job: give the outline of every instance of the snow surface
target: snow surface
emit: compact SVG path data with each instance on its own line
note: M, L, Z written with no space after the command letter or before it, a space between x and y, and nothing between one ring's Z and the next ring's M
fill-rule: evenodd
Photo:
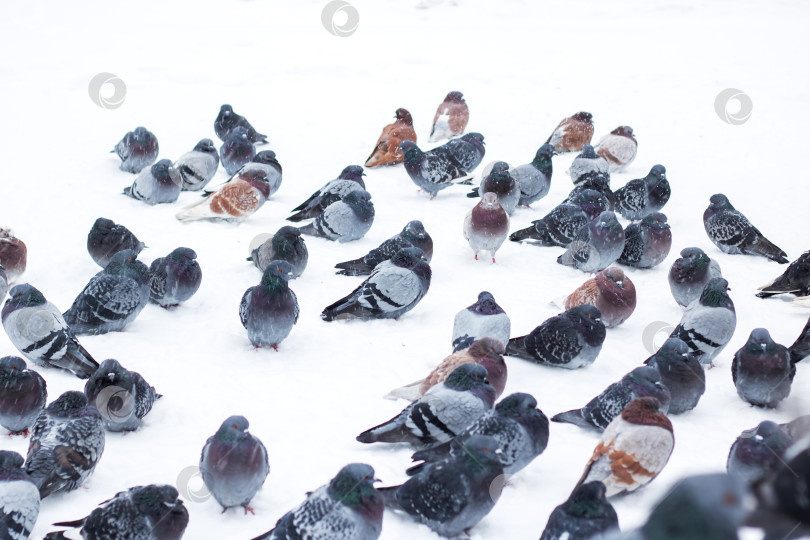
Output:
M149 245L140 258L147 263L181 245L196 249L204 276L198 295L173 312L151 305L123 332L80 339L99 362L111 357L143 375L163 395L138 432L108 435L104 455L85 487L44 500L33 538L41 538L53 522L79 518L120 490L146 483L187 484L205 441L229 415L244 414L269 450L271 474L252 503L256 516L184 495L191 517L185 538L250 538L273 527L275 521L349 462L368 462L387 486L405 480L409 448L356 443L355 435L399 412L405 403L381 399L390 389L422 377L448 353L454 314L488 289L511 317L514 336L525 334L559 310L548 302L575 289L587 276L554 262L562 249L504 243L495 264L475 260L461 233L463 216L474 203L461 186L445 189L432 202L419 192L401 167L367 171L367 184L378 214L367 237L344 245L307 237L309 267L292 285L302 308L299 322L277 351L252 349L238 318L239 299L261 276L244 258L254 235L279 229L291 209L349 164L362 164L397 107L412 112L420 145L426 141L435 109L449 90L462 90L471 110L469 129L486 135L486 160L503 159L515 165L528 162L561 118L583 109L594 114L596 140L620 124L633 126L640 144L636 162L611 180L615 189L662 162L672 185L672 199L664 209L673 231L674 248L665 262L653 270L627 270L638 291L638 308L628 322L611 331L594 365L572 372L510 359L506 392L530 392L548 416L580 406L649 356L642 337L649 324L675 325L682 314L667 288L666 272L682 247L697 245L720 262L739 313L736 334L707 377L707 392L695 411L672 418L677 442L670 463L650 486L614 502L623 528L636 527L666 490L686 474L723 470L729 447L739 432L769 418L783 422L810 411L810 370L800 363L791 396L773 412L752 408L737 397L730 375L731 357L755 327L767 327L776 341L790 345L810 313L779 299L759 300L753 292L786 269L762 258L724 255L708 241L700 219L712 193L722 192L793 260L808 248L807 177L797 158L808 123L808 66L796 58L807 49L810 5L802 1L577 2L353 0L361 19L356 33L344 38L329 34L320 23L324 1L69 2L0 3L0 95L3 99L1 225L12 227L29 248L29 265L23 277L64 311L98 268L86 252L86 236L96 217L105 216L127 226ZM178 223L173 214L200 195L184 192L177 203L150 207L120 194L135 176L118 171L118 158L107 151L128 131L141 124L158 134L161 158L175 159L204 137L214 138L213 123L221 103L230 103L268 137L285 170L281 190L245 223ZM432 287L420 305L397 321L323 323L321 309L354 288L360 279L334 275L332 265L364 254L414 219L422 220L435 242ZM599 437L570 425L552 424L549 449L509 483L495 508L473 531L473 539L538 538L552 509L568 496ZM511 217L513 231L544 215L570 191L570 154L556 157L550 195ZM88 81L99 72L112 72L126 81L127 95L122 107L106 111L88 99ZM740 88L753 99L753 115L742 125L725 124L714 111L715 96L726 88ZM397 514L385 513L382 539L437 538L430 530ZM70 375L40 368L48 383L49 400L84 383ZM0 447L25 454L28 440L2 437ZM0 333L0 355L17 354L4 333ZM221 168L211 186L227 178Z

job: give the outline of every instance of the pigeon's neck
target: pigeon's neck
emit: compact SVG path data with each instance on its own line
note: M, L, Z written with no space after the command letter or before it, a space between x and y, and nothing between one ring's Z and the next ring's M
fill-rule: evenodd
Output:
M553 167L551 158L547 156L539 156L534 159L531 163L534 167L543 173L547 175L552 174Z
M374 207L366 201L362 204L358 204L352 205L352 209L355 214L359 220L363 222L367 222L374 217Z

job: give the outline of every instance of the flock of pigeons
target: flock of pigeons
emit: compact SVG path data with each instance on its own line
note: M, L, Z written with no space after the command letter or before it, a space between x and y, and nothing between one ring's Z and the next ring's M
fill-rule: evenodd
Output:
M451 354L422 380L392 390L387 397L411 402L397 416L357 435L358 442L410 444L415 451L408 481L398 486L375 488L374 470L367 464L349 464L259 538L369 540L380 537L384 507L402 512L449 539L467 534L497 504L506 476L519 472L548 447L549 421L532 395L518 392L501 398L507 379L506 355L557 368L577 369L595 362L609 329L622 324L635 310L636 288L617 264L651 269L667 258L673 240L663 209L671 193L664 165L654 165L648 174L612 192L609 177L635 160L637 143L631 128L621 125L592 147L592 115L580 112L562 121L528 164L515 167L499 160L483 167L480 182L467 196L480 199L465 217L463 233L477 257L483 251L492 258L505 240L566 248L556 261L593 275L564 299L564 312L545 321L527 335L512 337L509 317L488 291L455 316ZM727 473L689 477L668 492L639 530L621 534L609 498L644 487L667 465L675 443L669 416L694 409L705 391L705 370L731 340L737 315L718 263L697 247L684 248L668 273L673 299L685 308L681 321L658 352L578 409L560 413L550 419L603 433L569 499L554 510L540 539L633 538L735 538L741 525L762 527L769 537L794 537L810 530L810 415L781 426L767 420L741 435L730 449ZM109 359L98 365L76 336L124 330L150 301L168 309L193 297L203 277L193 249L180 247L148 266L136 259L145 245L124 226L99 217L88 235L88 253L101 268L64 313L31 284L18 282L26 267L26 246L7 229L0 230L0 292L3 328L21 355L39 366L68 370L87 383L83 392L69 390L47 405L46 381L17 355L0 358L0 424L12 434L31 435L27 457L0 450L0 538L27 538L37 518L41 498L78 488L92 473L104 451L105 432L137 430L160 395L138 374ZM158 139L142 126L127 134L115 147L123 170L137 175L124 194L149 204L173 203L183 190L204 192L200 200L176 213L179 221L206 219L246 220L281 186L282 169L273 150L255 151L268 140L228 105L223 105L213 127L223 146L205 138L176 161L158 160ZM304 273L309 255L302 234L345 243L363 237L372 225L375 210L363 180L363 167L351 165L294 209L289 222L313 221L254 238L249 259L262 271L261 282L243 293L239 316L253 346L277 348L298 321L299 306L289 282ZM335 264L337 274L366 277L355 290L323 309L322 320L397 318L414 308L430 289L433 241L421 222L415 220L363 257ZM398 108L395 122L385 127L365 167L403 164L407 175L432 198L452 184L469 184L486 151L481 133L464 133L470 114L461 92L450 92L436 111L430 141L450 141L427 152L418 148L410 112ZM173 486L147 485L120 492L81 520L54 524L79 529L86 539L181 539L190 517ZM223 509L248 506L269 473L268 453L242 416L232 416L205 442L199 462L204 483ZM753 405L772 409L789 395L797 363L810 355L810 321L790 348L774 342L765 328L757 328L734 357L731 373L740 398ZM762 256L782 264L790 260L719 193L704 212L704 227L711 241L725 253ZM568 197L542 218L509 236L509 218L517 206L528 206L548 194L555 154L580 151L568 171L575 186ZM763 298L777 294L810 295L810 252L806 252L757 295ZM204 191L221 163L231 178L216 190ZM757 496L755 511L743 505L747 493ZM62 530L45 538L67 538ZM632 223L623 228L616 213Z

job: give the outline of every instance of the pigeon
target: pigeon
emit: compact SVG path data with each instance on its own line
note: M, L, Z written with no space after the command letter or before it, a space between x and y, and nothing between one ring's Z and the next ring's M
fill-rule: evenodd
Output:
M709 258L704 251L696 247L687 247L680 252L680 258L674 261L669 271L668 278L671 291L674 298L679 305L686 307L699 297L704 287L709 280L723 276L718 261Z
M559 153L576 151L578 152L582 150L584 145L590 143L593 135L594 128L591 114L587 112L579 112L561 121L547 140L545 144L551 144L555 147L555 151Z
M597 307L601 314L601 319L606 328L613 328L621 324L631 316L636 306L636 289L629 277L618 267L610 266L586 281L578 288L566 297L564 307L567 310L580 305L588 304Z
M521 165L510 169L511 176L519 186L521 192L518 205L528 207L533 203L543 198L548 194L553 171L552 158L556 153L552 145L543 145L537 151L534 158L530 163Z
M150 169L142 171L135 179L131 186L124 188L123 194L151 205L165 203L171 203L177 200L181 191L182 179L180 174L169 159L163 159L154 164Z
M2 265L0 265L0 300L4 299L8 291L8 279L4 269Z
M198 290L202 279L202 274L199 264L196 260L196 251L186 247L178 247L166 256L155 259L151 264L149 269L150 291L150 300L165 308L175 306L190 299Z
M797 339L788 349L791 356L791 360L794 364L810 356L810 318Z
M775 470L754 487L759 503L758 511L766 510L763 521L755 522L755 516L749 516L748 524L766 529L767 534L766 538L806 538L810 531L810 501L807 496L807 490L810 483L810 437L805 436L787 449Z
M87 516L76 521L55 523L56 526L80 528L82 537L89 540L115 539L122 540L181 540L189 521L189 513L182 501L176 488L169 485L152 484L152 485L131 487L126 491L119 492L96 508ZM45 535L45 540L67 540L63 532L56 532Z
M255 147L250 140L248 130L241 126L237 126L229 133L220 148L220 159L223 167L229 175L233 175L244 165L249 162L255 157L256 153Z
M472 132L459 137L461 138L451 140L443 145L429 151L429 153L433 153L446 156L463 171L471 172L481 163L485 154L484 137L481 133L476 132ZM459 183L470 184L470 179L468 178Z
M684 341L677 338L668 338L657 352L644 361L644 364L656 369L660 375L663 383L669 390L671 395L668 414L679 414L694 409L704 392L706 387L704 371L699 361L691 355L691 351Z
M126 227L115 223L110 219L100 217L94 223L88 235L87 242L87 249L94 261L103 268L108 264L113 255L122 250L132 250L136 253L140 253L146 246Z
M26 472L22 468L24 461L21 455L15 452L0 449L0 517L0 538L12 540L23 540L28 539L38 518L40 505L40 497L38 489Z
M610 187L610 178L609 174L600 172L586 172L580 176L578 182L570 192L565 201L575 203L585 189L596 191L603 195L607 201L607 210L615 211L617 198L615 194Z
M736 312L733 302L728 295L728 282L722 278L712 278L705 286L698 300L693 301L685 310L679 323L669 337L679 338L686 343L695 357L703 364L711 364L728 343L733 335L736 325Z
M537 402L533 396L523 393L515 393L506 397L452 440L432 448L421 450L413 454L412 460L424 462L411 467L405 472L411 477L424 469L428 464L439 462L451 456L458 458L466 442L475 435L489 436L495 439L500 449L498 456L505 474L513 475L523 469L545 450L548 444L549 432L548 418L537 406Z
M119 141L111 152L116 152L122 162L119 167L120 170L135 174L139 173L145 168L156 162L159 151L158 140L154 134L143 127L137 127L136 129L125 134L121 141Z
M346 195L342 200L333 202L311 223L298 229L301 233L343 243L360 239L366 234L373 224L375 213L374 206L371 200L371 196L367 191L358 189Z
M96 408L101 415L106 429L113 432L134 431L142 425L142 420L151 410L154 403L160 396L151 385L147 383L139 373L127 370L117 361L113 359L106 359L86 383L84 390L88 403Z
M373 442L400 443L404 442L420 447L427 447L440 444L453 438L494 406L496 390L489 384L487 369L482 365L475 363L466 363L457 367L442 383L435 386L393 418L360 434L355 438L359 442L368 444Z
M229 178L228 182L231 182L236 177L251 177L264 178L269 187L268 198L278 191L282 182L282 168L278 161L275 153L271 150L264 150L259 152L248 162L243 165Z
M305 201L293 209L294 214L286 218L288 221L297 222L316 217L321 214L328 206L344 197L353 191L360 189L365 189L365 184L362 178L365 174L359 165L351 165L344 168L340 175L335 179L329 182L313 194Z
M87 378L94 373L99 365L79 343L74 333L56 307L45 299L41 292L29 284L21 284L12 288L9 293L9 297L2 310L2 323L10 341L27 359L41 366L62 368L83 379Z
M621 254L625 243L625 233L614 213L610 211L604 211L587 225L581 228L564 253L557 258L557 262L562 265L574 267L584 272L597 272L605 269L617 260Z
M217 432L207 439L202 451L199 466L204 484L216 501L226 510L231 507L240 506L247 512L254 513L248 504L262 486L269 472L269 464L267 450L259 439L247 431L249 424L244 416L231 416L224 421Z
M745 484L750 486L770 473L777 469L786 450L795 441L774 422L765 420L753 429L744 430L731 446L726 465L728 474L739 479Z
M458 159L462 159L471 164L478 155L482 158L484 153L483 138L480 134L469 134L464 136L479 135L480 140L473 138L466 141L462 139L451 141L451 143L458 143L457 153L452 152L444 145L424 153L413 141L404 141L399 145L404 157L404 167L412 181L421 189L428 193L432 199L437 195L439 191L448 187L457 181L463 181L472 169L463 169ZM480 160L475 165L479 164Z
M724 253L753 255L765 257L780 264L785 264L789 262L786 253L768 240L762 234L745 216L734 208L724 194L714 194L710 199L710 204L703 214L704 228L711 241Z
M539 540L587 540L598 537L602 534L619 528L617 513L606 497L606 486L600 481L593 481L581 485L574 490L566 501L553 510Z
M661 404L654 397L639 397L631 402L606 428L576 487L595 480L602 481L606 487L606 496L610 497L626 492L632 492L645 485L657 476L669 460L674 446L674 436L671 422L659 409Z
M28 431L44 408L47 400L47 393L45 380L35 371L28 369L23 359L15 356L7 356L0 359L0 425L9 431L11 435L19 434L28 435Z
M249 340L255 348L264 347L271 347L277 351L279 343L287 337L298 320L299 307L296 295L287 285L292 276L292 267L287 261L279 260L270 262L263 274L260 284L247 289L241 299L239 309L239 314L242 325L246 328Z
M235 131L240 128L245 130L248 139L251 143L258 144L268 144L267 136L257 132L246 118L234 112L230 104L223 104L214 124L215 133L220 140L226 142L228 137Z
M105 444L105 435L102 417L96 408L88 404L86 396L82 392L68 391L51 403L40 413L33 427L24 468L40 491L41 499L58 492L74 490L84 483L93 471L102 455Z
M501 205L510 216L513 213L521 196L521 191L520 186L517 182L511 175L509 171L509 165L505 162L499 161L494 163L489 173L482 178L480 185L467 195L470 198L478 197L489 192L495 193Z
M219 156L216 147L211 139L206 138L199 141L193 150L182 155L173 163L174 168L180 173L182 184L181 186L183 191L197 191L201 190L212 180L216 173L219 165Z
M637 152L637 142L631 126L619 126L601 139L598 143L595 150L597 154L609 164L609 173L620 172L632 163L636 156Z
M503 358L504 345L496 339L485 337L472 343L470 347L453 353L447 357L425 378L400 388L394 389L385 396L390 399L406 399L414 401L420 398L429 390L436 385L442 383L459 366L466 363L478 363L487 369L489 383L495 388L497 399L503 392L507 377L507 367Z
M506 348L506 355L515 356L541 364L569 369L575 369L592 364L599 353L606 336L606 329L600 318L601 314L597 308L588 304L574 307L556 316L549 318L527 335L510 339Z
M363 320L393 318L397 318L415 307L428 291L431 279L431 269L419 248L410 247L401 249L389 260L378 264L367 279L348 295L326 307L321 314L321 318L326 321L349 319L359 319Z
M659 401L661 413L666 414L671 398L669 389L662 383L662 379L656 368L645 366L636 368L622 377L620 381L612 384L590 401L583 408L556 414L551 420L555 422L570 423L585 428L595 428L601 432L635 399L641 397L653 397Z
M339 263L334 266L338 269L337 274L351 276L370 275L376 266L382 262L388 260L400 250L409 247L416 247L422 250L425 259L428 263L432 260L433 246L432 239L425 229L421 221L415 220L408 222L400 233L386 240L361 258Z
M251 256L246 259L253 262L262 273L273 260L285 260L291 265L292 279L300 277L307 266L308 258L308 251L305 241L297 227L291 226L282 226L274 235L262 234L254 238L250 245Z
M27 265L27 248L24 242L14 236L12 229L0 227L0 265L4 269L8 283L14 283L25 270Z
M384 496L386 506L402 511L424 524L441 536L449 538L459 537L473 527L491 511L500 497L505 481L499 455L499 444L494 438L476 434L467 440L456 456L428 466L403 484L380 489Z
M666 168L659 164L652 167L646 178L630 180L625 186L615 191L616 200L616 212L629 220L640 220L653 213L660 211L669 200L671 191L669 182L666 176Z
M643 218L640 223L631 223L625 230L625 242L623 250L618 260L619 263L632 267L646 269L653 268L665 260L669 253L672 243L672 237L667 218L663 213L655 212Z
M582 152L576 156L572 162L568 171L574 185L578 184L585 179L583 176L588 173L596 173L607 174L609 171L609 166L605 159L595 153L594 147L589 144L585 144L582 149Z
M388 165L394 165L402 162L404 158L399 146L401 142L408 140L416 142L416 135L413 125L413 120L409 111L403 108L400 108L395 111L395 122L385 126L375 145L374 149L365 162L365 167L372 167Z
M429 138L429 142L436 142L441 140L460 136L464 131L467 125L469 118L469 111L468 106L461 92L457 91L451 91L447 95L442 103L438 107L434 116L431 132Z
M258 540L328 539L333 540L377 540L381 533L384 508L384 497L374 486L374 469L367 464L354 463L343 467L329 483L307 494L307 499L300 505L280 518L272 530L253 539Z
M810 295L810 251L807 251L789 265L784 273L768 284L758 288L760 292L755 295L761 298L766 298L780 294L792 294L796 296L801 297Z
M463 234L475 254L475 259L478 260L478 254L482 251L489 252L493 263L495 263L495 253L507 238L509 230L509 217L507 212L501 205L496 194L492 192L484 193L480 201L466 214L463 226Z
M69 309L63 313L64 319L75 334L89 334L94 335L117 331L121 331L138 316L150 299L150 273L145 264L137 260L137 253L131 250L123 250L114 255L106 267L95 275L78 295Z
M790 394L791 385L796 372L796 366L791 361L791 356L786 347L773 341L765 328L757 328L752 331L746 344L735 353L731 368L733 381L739 396L745 401L755 406L770 408L774 408Z
M541 246L556 246L565 247L572 241L579 230L608 208L607 199L597 191L588 189L581 192L575 202L565 201L539 220L533 221L531 226L513 233L508 237L512 241L521 241L526 240L538 242Z
M478 296L475 303L461 310L455 316L452 337L453 352L457 352L470 346L475 341L485 337L493 338L501 342L505 347L510 337L511 325L509 317L497 303L491 293L483 290Z

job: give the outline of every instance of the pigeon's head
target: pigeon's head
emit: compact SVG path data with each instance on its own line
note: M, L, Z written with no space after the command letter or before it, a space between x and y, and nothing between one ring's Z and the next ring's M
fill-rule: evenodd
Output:
M642 366L634 369L624 377L630 388L634 390L635 394L639 396L651 396L657 398L663 404L668 404L671 396L669 390L662 381L661 375L656 368L647 366Z
M331 498L351 508L359 510L363 515L373 515L381 517L384 505L382 494L373 487L376 481L374 469L370 465L359 463L353 463L343 467L330 482L327 488L327 492Z
M241 139L245 140L249 140L249 133L247 129L242 126L236 126L231 132L229 136L230 139L238 140Z
M463 96L462 92L456 91L451 91L446 95L444 102L455 102L460 103L464 102Z
M46 407L48 413L58 417L65 417L70 416L74 413L88 406L87 398L83 392L75 391L66 391L54 401Z
M132 501L136 507L139 514L148 518L154 525L151 531L151 536L155 538L180 538L188 522L188 513L179 497L178 489L168 485L156 485L134 487L129 491Z
M475 341L468 349L468 353L479 362L484 359L488 359L503 362L503 355L505 351L504 345L499 340L488 337L484 337Z
M195 264L195 262L197 255L193 249L185 247L178 247L172 251L169 255L170 260L174 263L183 266Z
M14 374L15 372L19 373L24 371L28 368L25 362L22 358L15 356L6 356L1 358L0 359L0 374L6 375L6 376Z
M364 170L362 166L358 165L349 165L343 169L341 173L338 178L346 180L351 180L357 182L362 182L362 177L365 176Z
M86 391L93 381L103 382L105 386L110 385L120 386L124 388L132 387L132 383L129 372L115 359L107 359L100 364L95 373L88 382L86 386Z
M667 416L660 412L661 406L661 402L654 397L644 396L635 399L622 410L621 414L621 418L627 422L632 424L650 426L659 426L671 432L673 431L672 425Z
M412 241L421 242L430 238L421 221L417 220L412 220L403 229L401 233L401 237L407 240Z
M398 108L395 113L395 119L403 121L407 125L412 126L413 122L411 114L408 110L403 108Z
M618 220L616 216L613 211L606 210L599 215L596 222L596 227L599 229L609 231L617 230L621 230L621 225Z
M231 105L227 104L223 104L221 107L220 111L220 115L224 117L228 117L233 114L233 110Z
M108 233L114 229L117 225L111 220L106 218L100 217L94 223L92 228L92 232L101 234L103 235Z
M745 345L746 352L753 354L774 354L777 350L777 344L772 339L767 329L763 328L756 328L751 333L748 340Z
M577 197L575 203L591 218L598 216L608 208L608 202L606 197L598 191L591 189L583 189Z
M659 360L656 361L660 369L665 369L660 363L668 364L666 363L679 362L686 363L689 361L692 351L685 342L678 338L670 337L664 343L655 355Z
M725 307L734 311L734 305L728 294L729 289L728 282L724 279L719 277L711 279L707 282L702 291L699 301L701 305L709 307Z
M217 150L212 139L206 138L199 141L193 150L216 156L217 154Z
M624 136L630 138L635 139L633 129L629 126L620 126L611 131L611 135L615 135Z
M418 163L423 153L416 144L415 142L408 140L400 142L399 148L403 155L405 163Z
M574 121L575 120L588 123L592 123L592 114L588 112L580 111L575 114L571 117Z
M730 202L728 198L722 193L718 193L711 196L709 209L711 210L730 209L734 209Z
M427 261L423 251L419 248L411 246L406 248L400 249L391 259L392 264L404 268L408 268L412 269L416 266L422 263L426 263Z
M666 230L671 229L667 222L667 216L660 212L654 212L641 220L641 226L644 227L655 230Z
M365 222L374 217L374 206L371 200L371 194L364 190L354 190L345 196L342 201L352 209L358 218Z
M462 136L461 139L471 143L479 149L479 151L483 152L485 143L484 140L484 136L480 133L476 132L472 132Z
M467 363L460 366L453 370L444 382L445 386L453 390L460 391L466 391L486 386L489 386L488 375L486 368L479 364L471 363Z
M18 469L22 468L24 461L23 457L19 453L11 451L5 450L0 450L0 469Z
M247 435L247 431L249 427L248 420L242 416L235 415L228 418L222 423L216 435L216 438L225 441L238 441L244 439Z
M472 310L476 313L484 315L492 315L503 312L502 308L497 303L491 293L487 291L481 291L477 298L477 302L471 306Z
M691 269L703 270L707 269L711 261L707 254L702 249L695 247L689 247L683 249L680 253L681 258L677 260L673 265L673 269L676 273L676 281L684 281L691 273Z
M511 394L500 401L494 408L500 416L509 417L518 417L522 415L527 411L531 411L535 410L537 406L537 402L535 398L529 394L520 392Z
M282 248L291 246L298 243L303 242L303 238L301 238L301 232L297 227L286 225L283 226L272 236L274 248Z
M145 127L138 127L132 131L132 142L135 144L143 144L147 143L150 139L152 135Z
M596 276L597 284L603 283L617 288L623 290L627 288L629 290L633 284L627 277L621 268L610 266L601 272Z
M764 420L756 428L744 431L737 440L741 445L750 447L747 450L738 448L738 452L749 455L740 457L748 457L753 460L757 460L758 449L764 446L768 449L767 452L779 457L783 456L784 452L792 443L792 439L779 425L774 422L769 420Z
M588 519L595 519L601 517L609 517L613 520L617 519L616 512L606 498L606 488L602 481L591 481L578 486L572 493L563 506L566 513L572 516Z
M665 166L658 164L652 167L647 177L651 182L656 183L664 181L667 181Z
M141 262L137 260L138 253L134 250L126 249L127 250L122 250L113 255L108 264L105 268L105 272L113 274L120 274L133 267L136 266L135 263L139 263L144 266Z
M544 171L552 165L552 157L557 154L553 145L549 144L544 144L538 149L532 162L537 168Z
M287 287L286 283L293 278L293 270L291 264L284 260L274 260L265 268L260 285L264 289L268 292L276 291Z
M496 193L505 194L514 188L515 182L509 171L509 164L502 161L498 161L493 164L492 168L485 181L487 189L488 190Z
M602 159L596 153L593 146L589 144L585 144L582 149L581 153L576 158L591 159Z
M46 299L39 290L29 284L21 284L15 286L8 292L9 296L2 310L2 318L5 319L8 314L19 309L43 305L47 303Z
M159 182L165 184L173 183L179 185L181 182L181 178L170 160L166 159L163 159L154 164L151 168L151 175Z
M496 211L502 208L496 193L490 191L484 194L481 198L481 200L478 204L479 207L485 210L492 211Z
M592 345L596 345L602 342L606 334L606 328L601 319L601 313L599 309L592 305L588 304L584 304L573 307L562 314L565 317L573 324L577 331L584 335L587 342Z
M251 161L255 163L270 165L278 165L278 163L275 152L271 150L263 150L255 155Z
M457 452L457 457L468 473L475 475L479 473L486 475L490 474L493 470L502 469L502 464L500 458L502 453L501 446L495 438L490 436L477 434L470 437L465 441ZM499 493L493 493L493 495L499 495ZM491 490L495 488L494 483Z

